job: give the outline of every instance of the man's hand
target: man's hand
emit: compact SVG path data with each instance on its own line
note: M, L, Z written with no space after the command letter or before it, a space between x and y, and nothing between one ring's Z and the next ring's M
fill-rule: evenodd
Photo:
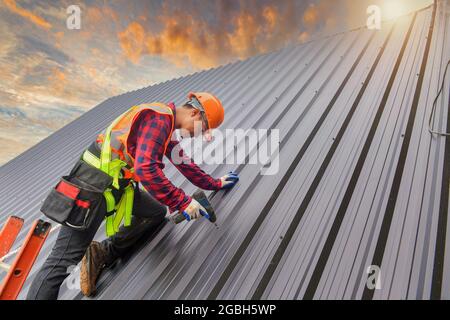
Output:
M183 211L183 215L185 216L187 221L196 220L202 217L203 216L207 215L207 211L199 202L194 199L192 199L188 207Z
M222 183L221 189L227 189L225 190L231 189L234 187L239 180L239 177L237 173L231 172L230 173L226 175L221 178L220 179Z

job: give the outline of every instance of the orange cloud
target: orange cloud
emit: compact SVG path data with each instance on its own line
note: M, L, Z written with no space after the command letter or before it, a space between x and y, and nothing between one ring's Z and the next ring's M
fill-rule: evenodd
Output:
M196 21L191 17L186 16L181 24L180 19L176 17L169 17L164 19L164 30L159 34L149 34L146 39L146 53L152 55L162 55L177 66L182 67L186 65L186 62L198 67L205 68L211 67L217 64L216 40L213 34L208 34L208 28L202 21Z
M61 70L58 68L54 68L51 75L50 75L48 79L49 81L49 86L54 94L61 95L64 93L66 86L67 82L65 73Z
M310 28L315 26L318 20L319 16L319 12L318 8L314 5L310 5L303 15L303 20L306 26Z
M305 12L304 11L303 18L304 25L307 30L307 34L301 34L299 38L305 40L309 38L311 34L321 30L322 32L326 32L330 33L334 32L338 24L338 17L342 21L347 21L351 15L340 11L342 8L334 2L322 0L316 4L311 4ZM345 0L345 1L353 3L355 1ZM365 13L365 10L360 11ZM362 16L365 17L364 13Z
M89 75L90 76L93 78L95 78L97 75L97 70L95 68L88 66L86 68L87 72Z
M63 48L61 43L64 37L64 32L62 31L58 32L56 32L54 36L55 36L55 47L59 49Z
M133 22L122 32L119 33L118 36L120 43L122 49L126 57L134 63L137 64L139 61L143 52L144 46L145 37L145 33L144 29L141 24L137 23L138 22Z
M255 42L261 28L262 27L258 24L253 15L244 12L236 17L235 23L236 27L235 31L227 36L228 38L234 53L241 58L254 54L256 49Z
M94 6L90 6L89 8L88 6L87 15L88 21L93 22L98 22L103 19L103 14L102 12L99 8Z
M299 37L298 39L301 43L306 42L309 38L310 37L309 33L305 31L306 32L302 32Z
M300 3L296 0L290 0L267 2L263 6L258 0L237 0L238 6L232 5L226 0L222 0L210 8L215 19L214 23L210 22L202 11L188 2L181 6L173 6L171 1L163 2L163 6L157 17L153 19L148 19L140 13L125 29L117 34L124 56L137 65L144 55L159 56L179 67L192 66L196 68L209 68L228 62L236 58L244 59L257 54L273 51L297 42L304 42L310 39L312 35L320 33L331 33L338 28L342 21L347 19L345 11L337 1L320 0L310 5ZM159 23L158 31L147 22Z
M217 51L217 46L213 44L215 41L214 36L203 33L196 33L203 28L195 25L200 22L197 22L191 17L184 17L182 25L176 17L167 17L163 19L164 23L164 27L161 33L157 34L146 32L143 26L138 22L133 22L123 31L118 33L118 38L124 55L134 64L138 64L143 55L158 55L162 56L179 67L185 67L187 62L195 66L204 68L215 66L218 62L216 58L218 55ZM205 24L203 30L208 30Z
M279 13L278 12L276 8L268 6L269 7L265 7L263 11L263 15L268 24L270 30L273 30L275 27L277 23Z
M26 19L27 19L38 26L44 28L44 29L48 29L52 28L52 25L44 19L34 14L30 11L17 6L16 1L14 0L4 0L4 2L7 8L11 11L21 16Z
M224 19L226 24L232 23L233 29L227 30L227 25L221 25L217 27L211 27L206 20L189 13L178 10L169 12L166 7L157 19L162 25L161 32L153 32L148 29L144 29L140 18L136 21L130 23L124 31L118 33L118 38L124 55L132 62L137 64L143 55L160 56L179 67L184 67L191 65L197 68L210 68L235 57L244 58L262 52L266 52L274 42L272 38L270 43L265 43L264 38L270 37L280 21L280 14L277 9L271 6L266 6L258 11L256 15L247 10L242 11L230 19Z
M117 23L121 22L120 21L118 14L109 6L105 5L100 7L93 6L89 6L87 9L87 18L88 24L91 24L97 27L99 24L103 24L106 22L110 22L111 20Z
M120 21L119 17L116 11L114 11L111 7L107 6L104 6L102 9L103 12L107 19L112 19L115 23L119 23Z

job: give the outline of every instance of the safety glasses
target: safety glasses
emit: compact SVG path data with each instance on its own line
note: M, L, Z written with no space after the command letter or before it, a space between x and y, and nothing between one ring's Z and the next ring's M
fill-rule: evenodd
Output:
M203 132L205 133L206 132L209 130L209 124L206 115L206 113L203 107L196 97L192 97L187 103L196 109L199 110L201 115L204 126Z

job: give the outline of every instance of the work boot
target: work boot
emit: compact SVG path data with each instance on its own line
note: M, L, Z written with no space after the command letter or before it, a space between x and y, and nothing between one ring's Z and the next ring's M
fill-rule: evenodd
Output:
M80 274L80 283L81 291L85 296L89 297L95 295L96 291L96 283L102 271L106 265L106 253L99 242L93 241L88 247L84 256L82 260Z

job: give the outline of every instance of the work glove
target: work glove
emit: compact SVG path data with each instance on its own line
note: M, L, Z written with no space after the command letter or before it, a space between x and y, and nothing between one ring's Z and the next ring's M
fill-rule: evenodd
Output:
M220 179L222 184L221 189L223 189L228 190L233 188L239 180L239 177L237 173L233 172L229 172L229 173L221 178Z
M193 198L187 208L183 211L183 215L184 215L187 221L196 220L204 216L208 217L207 211L199 202L194 199Z

